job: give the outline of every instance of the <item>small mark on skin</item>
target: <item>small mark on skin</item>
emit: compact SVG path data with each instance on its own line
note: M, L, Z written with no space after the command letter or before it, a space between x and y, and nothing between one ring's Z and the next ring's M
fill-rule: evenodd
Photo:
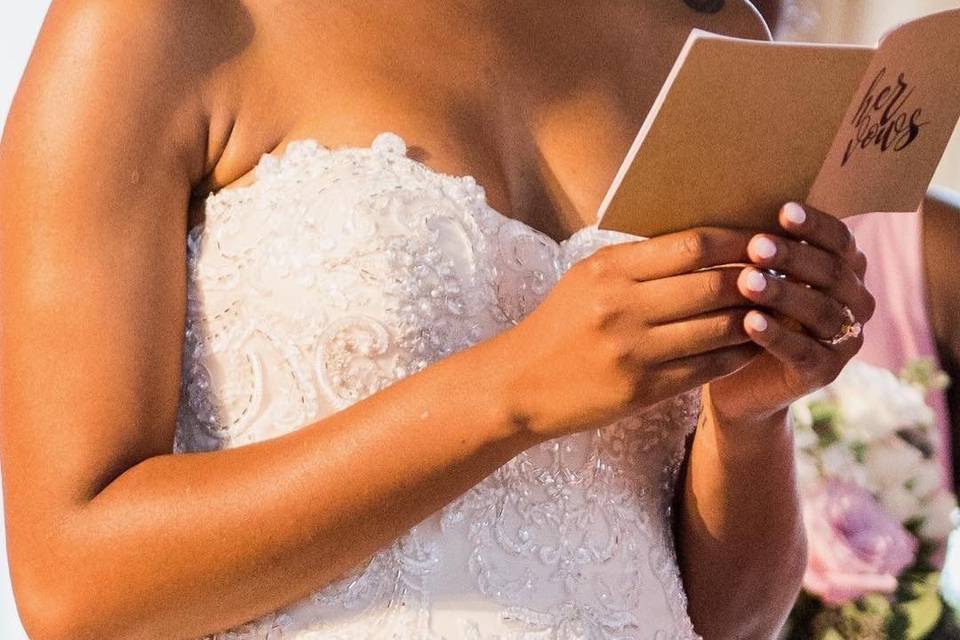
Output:
M424 419L428 418L429 414L429 410L425 410L420 416L421 419Z
M140 172L137 170L133 170L130 175L130 182L135 185L140 183L141 178Z

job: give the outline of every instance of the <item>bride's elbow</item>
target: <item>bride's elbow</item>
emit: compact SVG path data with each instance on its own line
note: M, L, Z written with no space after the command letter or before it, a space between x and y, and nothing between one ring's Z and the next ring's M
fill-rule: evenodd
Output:
M792 546L784 553L783 562L776 575L776 584L780 585L779 589L772 590L771 595L776 594L776 601L769 602L765 609L766 614L765 619L758 620L758 627L753 634L731 636L739 638L756 638L760 640L771 640L778 637L792 609L801 590L807 563L807 539L802 530L797 535Z
M125 637L117 628L105 628L110 616L99 615L111 592L109 585L97 584L83 576L82 568L68 559L76 554L61 553L62 546L50 536L40 544L23 545L13 544L8 547L8 558L12 590L18 614L30 640L81 640Z
M24 577L12 571L11 579L16 607L24 629L31 640L70 640L101 638L106 637L101 629L96 628L87 618L88 607L82 602L85 596L77 593L78 588L72 585L66 576L47 576L41 579ZM92 585L87 590L92 593L96 591L96 587Z
M696 628L705 640L736 638L738 640L772 640L778 637L800 592L807 561L807 541L802 529L790 540L783 540L775 564L770 564L769 559L745 564L740 579L744 588L726 591L708 603L702 602L697 612L691 611Z

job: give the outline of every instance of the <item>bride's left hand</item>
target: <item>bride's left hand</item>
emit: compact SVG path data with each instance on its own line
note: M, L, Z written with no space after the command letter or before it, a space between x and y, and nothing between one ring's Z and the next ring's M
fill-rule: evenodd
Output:
M749 257L759 268L745 267L739 275L738 288L747 299L765 310L752 310L745 316L744 327L747 335L764 350L747 365L729 376L712 381L706 389L714 416L730 425L768 420L779 415L795 400L833 381L863 344L862 334L832 347L819 340L835 337L844 325L843 306L849 307L858 322L865 324L873 314L876 302L864 285L866 259L846 225L835 217L791 203L780 209L779 220L786 235L757 234L748 245ZM786 274L790 279L782 279L762 272L767 268Z

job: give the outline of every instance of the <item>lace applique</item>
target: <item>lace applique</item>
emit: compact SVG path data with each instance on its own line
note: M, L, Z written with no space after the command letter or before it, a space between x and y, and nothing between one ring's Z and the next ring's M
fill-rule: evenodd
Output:
M502 618L523 631L505 637L527 638L529 633L553 630L552 638L589 638L606 639L634 637L644 622L636 605L649 595L648 572L659 581L674 621L687 634L676 637L696 638L686 614L686 601L676 563L670 526L670 507L676 475L684 454L682 443L695 425L700 399L698 390L596 431L547 442L520 455L443 510L442 527L450 533L462 522L473 546L469 566L482 592L504 604ZM675 452L664 468L650 453L660 454L664 440L670 440ZM585 446L576 446L575 438L583 439Z
M188 299L180 406L174 450L184 452L232 447L280 435L334 413L437 361L498 334L531 313L570 266L604 244L638 240L634 236L588 226L561 243L519 221L508 219L487 205L483 189L470 177L447 176L405 157L406 145L399 136L384 132L367 148L329 150L311 139L291 142L280 156L262 155L252 185L219 192L207 198L205 222L187 235ZM277 612L212 637L217 639L268 638L287 640L381 638L523 640L693 638L670 533L669 507L686 437L696 418L690 393L598 430L557 439L523 452L460 497L335 582ZM464 597L464 607L449 609L450 597ZM483 618L470 613L478 603L487 608Z

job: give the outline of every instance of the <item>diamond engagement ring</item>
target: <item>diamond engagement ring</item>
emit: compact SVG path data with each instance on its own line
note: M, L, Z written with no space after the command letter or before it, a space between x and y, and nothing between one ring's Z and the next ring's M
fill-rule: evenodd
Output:
M819 341L830 346L836 346L852 338L860 337L862 330L862 324L857 320L849 307L843 306L842 312L843 316L843 323L838 333L833 337L829 339L819 339Z

